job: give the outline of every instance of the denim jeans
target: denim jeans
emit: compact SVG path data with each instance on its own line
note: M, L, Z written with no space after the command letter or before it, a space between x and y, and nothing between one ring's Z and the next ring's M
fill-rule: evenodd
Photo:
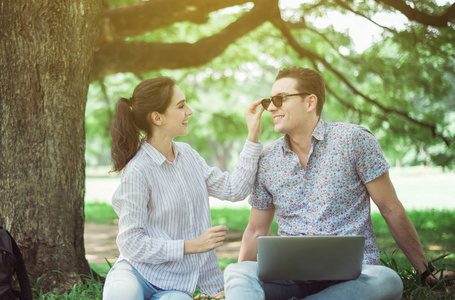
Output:
M159 300L190 300L193 298L185 293L177 291L162 290L154 286L142 277L135 268L131 266L128 262L124 260L114 265L114 267L109 271L104 285L103 300L126 300L124 299L133 300Z
M361 274L356 280L342 281L299 281L299 282L287 280L262 282L257 275L257 262L247 261L229 265L224 271L225 289L226 300L246 300L253 299L258 300L265 299L269 300L288 299L356 299L401 299L403 290L403 285L401 279L396 272L389 268L377 265L363 265Z

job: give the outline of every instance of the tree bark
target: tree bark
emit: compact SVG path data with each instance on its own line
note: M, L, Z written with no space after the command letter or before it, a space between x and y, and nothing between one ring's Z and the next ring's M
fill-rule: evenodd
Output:
M17 240L23 254L28 272L34 280L41 276L40 285L44 290L57 288L61 291L68 289L81 280L79 275L89 273L89 267L85 255L84 241L85 141L84 114L91 67L102 16L102 0L53 1L49 0L1 0L0 5L0 160L0 225L8 229ZM50 272L56 270L62 273Z

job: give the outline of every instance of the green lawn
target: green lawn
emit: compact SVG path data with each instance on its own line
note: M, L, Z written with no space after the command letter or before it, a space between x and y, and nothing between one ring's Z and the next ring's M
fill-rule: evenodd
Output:
M382 263L396 270L403 280L405 288L405 299L452 299L455 295L455 291L451 282L445 281L432 288L420 285L417 275L404 255L398 248L390 234L385 222L379 213L372 213L372 219L377 241L381 254ZM427 259L433 259L449 252L455 252L455 211L451 210L417 210L407 211L419 234ZM212 209L211 212L213 225L225 224L231 231L243 231L247 224L249 217L249 209ZM88 203L86 207L87 222L112 223L116 222L116 216L109 204L99 203ZM435 268L455 270L455 254L451 254L444 259L434 262ZM106 264L92 264L93 270L105 275L110 265ZM222 269L237 260L221 259L219 262ZM274 221L271 230L272 234L277 232L277 225Z

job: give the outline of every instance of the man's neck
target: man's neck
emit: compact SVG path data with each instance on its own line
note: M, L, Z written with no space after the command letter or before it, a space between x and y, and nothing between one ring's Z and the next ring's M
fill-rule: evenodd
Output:
M299 156L302 155L306 155L310 152L311 146L311 138L316 127L318 123L319 119L312 120L312 121L304 126L299 131L292 134L288 134L287 136L290 148L294 152Z

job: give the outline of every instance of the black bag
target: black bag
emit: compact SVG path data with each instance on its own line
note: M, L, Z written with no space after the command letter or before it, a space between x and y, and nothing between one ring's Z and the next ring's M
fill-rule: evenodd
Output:
M6 300L27 299L25 300L33 299L29 280L21 253L15 241L8 231L0 227L0 300ZM12 281L14 273L17 273L17 277L19 281L21 292L17 291L12 288Z

